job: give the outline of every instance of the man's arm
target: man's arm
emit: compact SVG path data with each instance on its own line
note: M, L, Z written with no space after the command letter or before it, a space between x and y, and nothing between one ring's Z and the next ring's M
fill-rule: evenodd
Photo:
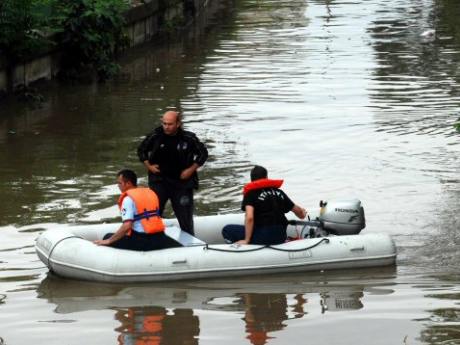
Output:
M119 229L109 238L105 240L95 240L94 243L98 245L110 245L116 242L127 234L127 233L132 227L132 221L130 220L126 220L128 221L123 222Z
M298 218L303 219L307 216L307 211L303 208L295 204L291 210Z
M249 244L252 237L254 226L254 207L246 204L245 209L245 238L242 240L235 242L238 244Z
M181 172L180 179L185 180L186 180L190 179L196 170L200 167L197 163L193 163L191 166L185 169ZM159 172L159 169L158 170Z
M188 167L181 172L180 179L185 180L190 179L195 172L204 164L208 157L208 151L206 147L198 138L193 132L184 131L184 136L188 138L189 142L193 143L192 144L192 153L194 158L192 165Z
M143 162L145 167L146 167L148 171L152 172L154 174L159 174L160 172L159 165L157 164L150 164L149 160L146 160Z
M195 136L196 140L196 144L195 163L201 166L205 163L208 157L208 151L205 145Z
M143 140L139 145L137 149L137 154L140 161L143 162L149 159L149 148L151 145L152 140L154 136L154 133L149 133Z
M139 160L143 163L147 170L154 174L160 174L159 164L151 164L149 160L150 156L155 149L155 143L157 139L159 134L158 129L156 129L146 136L137 149L137 153Z

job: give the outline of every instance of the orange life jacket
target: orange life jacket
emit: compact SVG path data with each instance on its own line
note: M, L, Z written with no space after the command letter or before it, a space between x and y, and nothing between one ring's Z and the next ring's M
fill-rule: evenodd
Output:
M149 234L161 232L165 229L164 223L159 215L159 201L155 192L148 188L132 188L121 194L118 203L120 210L121 210L123 200L127 196L132 198L136 206L137 213L132 221L136 221L140 220L145 232ZM127 234L131 236L131 231Z
M253 190L265 188L279 188L283 184L284 180L274 180L265 178L263 179L259 179L251 182L245 185L243 190L243 194L245 195L249 192Z

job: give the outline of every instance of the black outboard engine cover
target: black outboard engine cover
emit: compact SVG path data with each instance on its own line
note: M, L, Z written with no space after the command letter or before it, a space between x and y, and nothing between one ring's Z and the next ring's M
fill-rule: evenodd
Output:
M324 229L331 233L339 235L349 235L358 234L365 226L365 219L364 210L361 205L361 201L357 199L352 200L334 201L326 202L320 201L320 212L319 219Z

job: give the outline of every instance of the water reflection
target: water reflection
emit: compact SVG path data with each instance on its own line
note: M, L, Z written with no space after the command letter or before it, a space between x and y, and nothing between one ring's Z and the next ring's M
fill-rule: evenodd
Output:
M163 307L151 306L153 307L135 307L124 309L116 309L115 318L122 325L115 330L119 333L118 340L118 344L123 345L139 345L174 344L197 345L200 330L198 317L193 314L193 310L189 309L173 309L170 311Z
M359 290L357 291L355 290L347 291L347 288L339 291L330 291L321 293L321 301L322 313L336 311L356 310L363 308L363 304L361 298L364 296L363 291Z
M425 297L434 300L437 305L445 304L445 307L436 307L429 310L430 315L425 319L420 320L426 324L426 328L422 330L420 336L422 341L427 344L446 344L451 345L460 343L460 309L458 306L460 302L459 277L458 272L448 275L437 276L436 279L441 279L444 284L442 289L436 288L423 287L425 291Z
M301 274L247 277L240 277L238 281L218 279L149 284L138 284L127 286L120 284L98 283L70 280L55 276L51 273L38 285L37 293L39 298L43 298L56 305L56 313L68 313L117 307L122 308L158 305L167 308L183 308L225 311L247 311L254 316L254 307L266 311L272 307L277 309L278 318L288 315L285 319L301 317L306 314L305 307L314 308L315 312L356 310L364 307L361 301L364 289L373 294L392 294L392 290L384 287L392 284L395 273L395 267L385 267L381 269L363 269L355 271L345 271L349 276L340 271L333 271L326 273L308 272L308 280ZM314 294L315 305L309 305L308 297L304 294ZM291 311L287 312L288 305Z
M452 117L451 108L460 104L460 95L457 85L458 72L457 67L459 60L458 47L454 41L456 26L450 19L448 12L459 14L459 6L447 1L436 2L426 1L424 6L419 6L420 1L400 1L396 9L393 4L383 7L368 28L372 38L372 45L376 54L377 65L373 73L374 77L369 90L374 104L378 124L388 131L400 134L423 133L429 135L443 134L450 137L455 134L451 123L456 119ZM427 31L434 34L426 35Z
M431 325L429 326L421 332L421 337L422 341L428 344L446 344L448 345L459 344L460 340L460 310L457 308L441 308L430 312L432 313L428 321ZM458 296L454 299L458 300Z
M322 314L356 311L365 308L363 297L393 295L391 287L395 272L393 268L379 270L370 269L349 272L350 276L337 272L319 274L309 273L307 278L301 274L266 277L245 277L237 281L229 280L189 281L184 282L157 284L143 284L132 286L84 282L62 279L49 274L40 284L37 290L38 297L54 305L56 314L78 313L96 310L113 310L117 325L114 330L118 344L198 344L203 329L208 327L209 321L202 312L216 312L215 316L224 315L232 320L226 327L223 336L245 333L246 343L257 345L266 344L300 322L305 328ZM244 320L243 330L240 323L235 320Z
M247 293L237 294L238 302L239 309L244 311L245 330L250 343L254 345L262 345L267 343L269 339L276 337L273 333L284 329L287 325L287 320L302 318L305 314L304 309L304 305L307 301L302 294L296 294L294 298L296 302L294 306L292 306L293 316L289 315L288 303L286 294L269 294Z

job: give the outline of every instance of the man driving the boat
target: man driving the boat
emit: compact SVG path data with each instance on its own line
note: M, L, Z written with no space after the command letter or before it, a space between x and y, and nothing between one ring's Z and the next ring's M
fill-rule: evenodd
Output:
M304 219L307 214L305 209L293 203L291 200L280 188L284 180L278 180L268 179L268 174L266 169L261 166L255 166L250 172L251 182L245 185L243 192L242 210L245 212L245 225L228 225L223 228L222 234L226 242L242 244L259 244L268 245L284 243L286 239L287 220L284 214L292 211L299 219Z
M137 187L137 176L135 172L128 169L124 169L117 173L117 183L121 193L118 202L122 219L122 224L115 233L106 234L103 239L94 241L98 245L105 245L116 248L144 251L180 246L164 233L165 226L159 214L159 203L157 195L149 188Z

